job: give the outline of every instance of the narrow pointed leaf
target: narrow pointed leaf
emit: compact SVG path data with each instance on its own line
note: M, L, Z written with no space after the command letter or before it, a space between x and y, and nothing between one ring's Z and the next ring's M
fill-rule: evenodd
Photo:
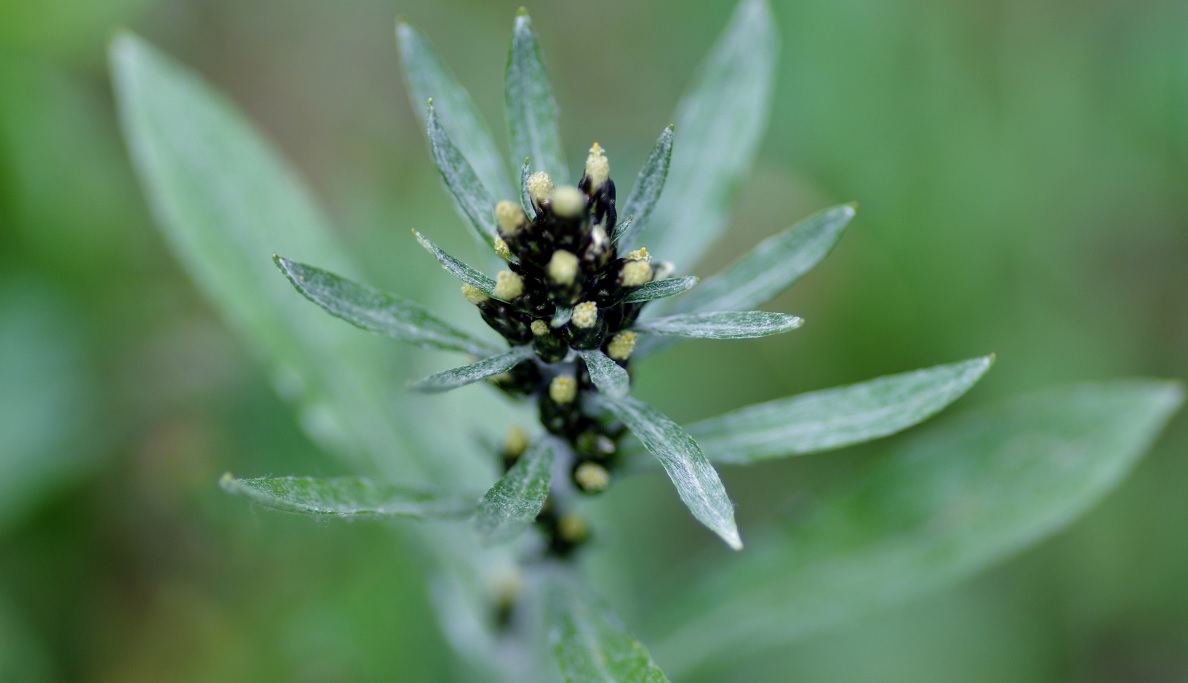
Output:
M473 522L476 531L487 544L506 542L516 537L532 524L542 508L548 496L553 462L559 448L558 441L549 437L545 437L536 441L480 500Z
M362 272L335 236L299 178L280 155L226 98L211 89L203 80L130 33L113 40L110 56L120 120L136 171L156 221L173 253L202 291L269 364L284 397L300 407L305 428L321 446L362 466L398 467L409 473L430 465L402 446L409 435L406 427L390 417L400 398L385 367L391 360L390 343L348 329L303 301L275 271L268 257L276 252L316 259L340 273ZM468 338L449 335L425 340L456 348L473 347Z
M530 159L525 158L520 170L520 198L522 207L526 214L530 219L534 219L537 214L527 187L527 181L531 174L531 164Z
M745 407L720 416L688 425L687 429L714 462L748 464L771 459L837 449L890 435L926 420L966 393L991 367L994 357L989 356L885 377L862 383L794 396Z
M529 157L536 169L547 172L558 185L568 182L568 172L557 124L558 115L551 85L545 72L537 39L526 11L521 9L515 21L513 38L505 73L505 100L507 120L514 161L518 162Z
M752 543L752 550L728 566L711 567L700 581L673 580L680 589L676 600L657 600L674 608L659 617L657 628L672 634L657 649L671 674L679 676L705 661L722 667L726 658L742 656L758 648L778 647L803 636L950 585L1069 525L1123 479L1183 401L1183 387L1176 382L1129 380L1062 388L977 410L901 444L881 457L868 460L843 482L814 496L814 506L784 529Z
M435 106L431 100L427 106L427 129L432 155L445 185L452 195L459 210L466 219L473 234L483 243L493 249L495 233L493 213L496 201L488 189L481 181L468 161L446 132L436 113Z
M375 481L356 477L328 478L293 477L277 477L242 479L226 474L219 483L224 491L273 509L318 517L359 518L401 518L430 519L467 517L475 510L474 500L459 496L451 496L420 488Z
M553 328L560 328L569 322L572 317L573 308L569 306L561 306L556 306L554 315L550 323Z
M478 270L448 254L418 231L412 230L419 244L437 259L439 263L444 269L457 277L464 282L473 286L492 298L496 298L494 292L496 281Z
M679 278L670 278L649 282L629 294L623 299L624 303L635 303L660 299L677 295L692 289L698 282L698 278L693 276L687 276Z
M720 536L731 548L738 550L743 547L735 524L733 506L717 473L694 439L678 425L657 410L627 395L619 400L610 399L600 402L636 436L648 451L658 459L675 486L680 497L696 519Z
M472 364L444 371L408 384L410 389L427 393L440 393L471 384L510 370L532 354L530 347L520 347L506 353L486 358Z
M803 322L799 317L787 314L757 311L726 311L720 312L675 315L636 323L632 328L637 331L658 335L669 335L707 339L736 339L760 337L786 332L800 327Z
M719 274L705 280L697 291L674 303L671 309L674 313L721 310L744 310L763 305L792 285L821 261L835 246L855 213L855 205L847 204L833 207L817 213L783 232L764 240L747 254Z
M485 355L498 352L496 347L451 326L417 305L368 286L351 281L328 271L275 256L275 264L301 294L331 314L363 329L423 347Z
M616 362L598 350L578 351L585 363L592 380L599 391L611 398L621 398L627 395L630 389L630 379L626 370Z
M491 133L470 96L445 65L424 35L405 21L400 21L396 28L397 43L400 51L403 74L413 109L423 126L427 126L425 103L432 98L443 127L451 132L453 140L462 154L469 162L482 183L499 197L512 197L506 166Z
M675 121L685 143L674 148L667 184L671 189L662 196L647 227L634 242L646 245L652 252L684 269L692 266L725 229L730 200L752 163L768 119L778 46L775 23L765 0L742 0L693 84L678 106Z
M628 216L632 218L616 227L612 236L614 242L619 245L621 250L632 248L636 236L645 225L661 195L669 169L673 147L674 127L670 125L665 128L638 175L631 193L624 204L619 209L620 215Z
M652 659L645 646L628 633L603 600L592 588L571 575L550 576L548 591L549 634L557 659L566 683L667 683L668 679Z

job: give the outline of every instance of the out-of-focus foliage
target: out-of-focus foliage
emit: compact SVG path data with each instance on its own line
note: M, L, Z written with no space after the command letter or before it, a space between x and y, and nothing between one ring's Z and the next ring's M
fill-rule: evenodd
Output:
M399 80L391 22L403 13L429 35L495 128L500 120L502 59L516 2L233 2L17 2L0 4L0 288L26 321L60 321L23 371L40 392L60 391L57 415L90 415L101 422L80 447L54 445L42 462L67 462L91 449L90 464L28 499L0 534L0 671L47 671L63 679L249 680L286 679L386 680L398 669L411 679L440 680L451 674L425 598L426 573L387 526L310 526L305 520L250 513L216 488L220 474L347 473L307 442L254 358L221 324L170 259L131 178L102 64L103 40L125 22L232 94L309 179L343 235L383 289L465 312L453 282L407 236L416 227L464 259L475 249L444 194ZM995 351L1000 359L992 377L963 401L977 402L1063 381L1126 375L1188 376L1188 194L1188 51L1176 3L877 0L774 2L782 46L771 127L759 146L759 167L742 181L727 236L693 274L706 276L810 211L856 199L863 209L829 260L768 309L796 312L809 322L793 335L725 353L713 342L690 342L652 360L638 378L641 396L683 424L746 403ZM707 671L700 680L1174 680L1188 673L1188 526L1182 513L1188 431L1180 418L1117 493L1063 535L962 587L723 671ZM569 159L598 139L627 179L643 162L694 66L729 14L729 4L609 2L530 5L562 114L562 136ZM673 498L654 476L625 484L596 506L615 519L596 564L632 566L632 582L606 571L607 596L647 594L693 552L727 552L702 538ZM724 473L742 526L797 506L874 453L866 450ZM36 392L0 404L6 417L34 411ZM62 385L57 353L82 370ZM613 611L635 624L632 600L619 599ZM444 415L441 430L461 429L466 416Z

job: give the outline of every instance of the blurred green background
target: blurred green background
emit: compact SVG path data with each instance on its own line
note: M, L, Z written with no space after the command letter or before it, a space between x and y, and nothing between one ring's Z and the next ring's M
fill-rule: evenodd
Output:
M466 236L438 182L399 76L392 26L398 14L422 28L501 131L502 66L517 1L0 0L0 680L447 680L456 674L424 593L431 565L384 525L321 524L257 511L218 492L216 480L225 469L246 475L347 473L306 439L255 359L187 280L150 220L119 135L105 59L106 42L117 28L128 25L230 94L300 169L341 233L386 287L423 301L449 295L456 284L416 248L407 231L416 226L465 254ZM765 236L826 205L857 199L860 214L835 254L773 307L803 315L809 324L793 335L728 346L690 342L641 367L638 392L681 422L759 400L995 351L999 364L964 404L1061 382L1129 375L1188 377L1188 5L1180 0L772 0L783 43L772 121L753 174L741 188L729 238L694 273L709 274ZM1188 421L1180 418L1123 486L1073 528L960 587L700 679L707 681L863 680L1188 681ZM622 184L628 184L731 8L731 3L605 1L530 6L557 91L571 160L596 139L608 149ZM606 553L632 564L624 595L643 595L680 557L670 537L702 539L662 480L642 479L617 487ZM744 529L786 498L835 477L878 446L725 474Z

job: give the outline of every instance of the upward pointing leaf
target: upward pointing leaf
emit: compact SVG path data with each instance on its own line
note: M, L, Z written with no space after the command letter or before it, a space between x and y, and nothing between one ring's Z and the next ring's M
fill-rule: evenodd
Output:
M476 531L487 544L495 544L513 539L529 527L540 512L548 496L552 465L559 447L558 442L550 437L542 437L533 443L528 449L490 490L480 500L474 523Z
M419 232L413 229L414 235L420 245L433 255L444 269L457 277L465 283L472 285L488 296L494 297L495 281L481 272L447 253Z
M717 473L693 438L678 425L655 409L627 395L620 399L608 399L601 402L615 417L624 423L649 451L658 459L677 489L679 495L696 519L723 538L732 549L741 550L742 544L734 519L733 506Z
M765 0L742 0L706 62L702 65L698 79L677 106L676 125L686 143L674 148L667 184L670 189L658 202L653 217L636 243L646 244L651 252L684 268L691 267L717 238L726 224L729 200L751 164L767 122L778 46L775 23Z
M466 517L474 511L474 503L459 496L445 496L429 490L353 477L321 479L306 477L288 477L237 479L226 473L219 483L224 491L273 509L318 517L359 518L400 518L429 519Z
M550 637L566 683L669 683L667 679L653 660L645 647L628 633L593 589L567 573L557 572L549 577L548 606L550 621Z
M536 168L549 174L557 185L568 183L568 173L557 123L557 110L551 86L544 68L538 43L526 10L521 9L515 20L513 40L509 53L505 77L505 102L508 127L514 162L519 163L529 157Z
M624 204L618 210L619 215L631 218L616 226L612 238L622 251L630 248L636 236L645 225L662 193L668 172L672 154L674 131L674 126L670 125L665 128L639 173L631 193Z
M490 249L494 249L495 230L493 214L496 201L478 177L471 165L446 132L437 116L434 104L431 99L427 105L427 129L432 155L445 185L452 195L459 210L467 220L473 234Z
M454 141L464 157L469 160L475 172L484 185L500 197L512 197L506 168L489 129L469 95L444 64L423 34L406 22L400 20L395 28L404 77L413 109L423 126L427 126L425 103L432 98L442 126L452 132Z
M331 314L364 329L424 347L486 355L498 352L495 347L445 323L421 307L365 285L360 284L321 269L274 256L277 266L299 292Z
M721 273L707 279L692 293L675 302L671 310L677 313L723 310L747 310L762 305L789 287L820 262L835 246L847 225L855 214L855 205L845 204L824 210L765 240Z
M701 662L737 656L759 648L779 646L810 633L955 582L1066 526L1119 483L1183 401L1183 388L1176 382L1133 380L1069 387L966 413L964 417L904 443L881 457L869 460L847 480L815 497L815 508L797 522L752 544L752 550L727 567L713 568L697 582L674 580L681 599L659 602L676 608L662 617L662 623L676 628L659 648L669 672L679 676Z

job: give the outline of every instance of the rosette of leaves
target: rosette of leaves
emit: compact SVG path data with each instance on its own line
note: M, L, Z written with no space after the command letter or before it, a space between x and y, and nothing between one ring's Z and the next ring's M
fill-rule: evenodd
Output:
M386 409L395 389L375 372L378 351L347 325L329 325L261 264L266 254L304 297L353 326L417 346L467 354L471 362L410 383L412 390L442 392L482 381L533 406L540 425L533 433L512 429L502 450L489 455L502 474L481 497L453 489L434 467L448 453L408 457L408 484L364 478L223 478L223 488L268 507L318 517L468 520L485 546L511 547L533 583L505 583L486 597L494 617L457 628L459 596L447 590L441 620L461 652L512 681L548 676L549 667L518 668L500 660L506 638L531 638L536 621L545 623L561 672L568 681L667 681L656 661L677 674L791 639L969 575L1067 523L1117 483L1182 400L1178 384L1145 380L1077 386L973 412L880 457L816 498L814 511L794 526L762 529L743 556L676 583L681 595L662 601L640 627L660 635L657 659L626 631L580 574L579 552L595 525L574 513L575 499L607 490L615 479L661 466L694 517L737 550L742 547L731 501L715 469L832 450L894 434L927 419L966 393L993 364L986 356L753 405L683 427L629 393L638 362L684 338L739 339L787 332L801 325L796 315L754 310L788 288L830 252L855 214L852 204L828 208L763 241L727 269L702 281L683 274L723 232L729 195L753 159L766 120L778 42L766 1L743 0L643 165L621 203L606 151L594 143L572 184L558 129L556 107L529 16L516 16L504 87L512 163L501 153L468 95L420 33L401 22L396 31L409 92L427 132L432 159L483 255L482 267L466 264L417 232L416 240L454 277L495 335L487 339L467 333L421 306L340 274L358 269L328 231L299 182L233 109L187 73L131 35L116 39L112 58L124 127L146 191L178 257L228 316L272 361L312 435L332 451L377 459L399 450L405 435L433 425L394 423ZM471 575L482 551L476 546L436 553L451 576ZM452 543L447 534L425 533L420 539L431 546ZM542 603L541 621L516 615ZM322 259L312 266L291 258L295 252Z

